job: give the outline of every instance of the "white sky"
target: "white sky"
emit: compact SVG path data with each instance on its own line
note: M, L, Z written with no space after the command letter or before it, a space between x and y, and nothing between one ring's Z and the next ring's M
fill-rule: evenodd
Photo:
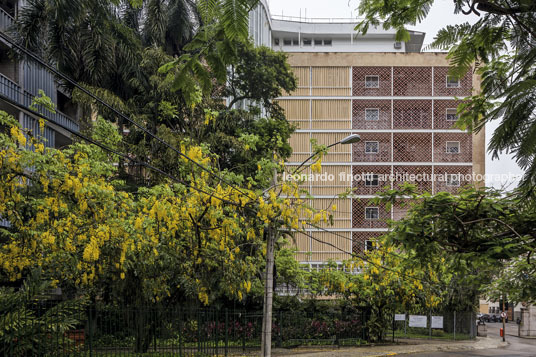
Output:
M294 16L296 17L303 16L318 18L346 18L357 17L357 7L360 0L267 0L272 14L277 15ZM454 7L452 0L436 0L427 18L421 23L412 28L419 31L425 32L426 36L424 41L425 45L431 42L438 30L450 24L462 23L467 21L472 22L479 18L474 15L466 16L462 14L455 15L453 12ZM510 174L517 175L522 174L521 170L512 158L508 155L503 155L497 160L491 161L491 155L487 155L486 160L486 173L488 174L487 185L499 188L504 187L513 188L518 184L498 179L497 175L506 175ZM486 127L486 137L489 141L495 127L500 123L492 122Z

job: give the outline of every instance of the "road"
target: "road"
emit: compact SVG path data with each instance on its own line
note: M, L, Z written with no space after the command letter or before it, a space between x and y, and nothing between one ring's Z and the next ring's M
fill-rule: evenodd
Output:
M508 323L506 329L506 341L510 344L506 347L497 349L471 351L449 352L443 352L423 353L413 354L410 356L429 357L451 357L460 356L469 357L473 356L477 357L482 356L520 357L532 356L536 357L536 339L522 339L508 334L517 334L518 326L514 323ZM499 330L502 326L502 323L487 323L488 336L500 339Z

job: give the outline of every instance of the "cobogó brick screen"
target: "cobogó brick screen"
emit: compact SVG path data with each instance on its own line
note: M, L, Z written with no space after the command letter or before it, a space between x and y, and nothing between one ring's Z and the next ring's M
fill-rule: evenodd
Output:
M392 124L391 117L391 100L352 100L352 128L355 129L371 130L390 129ZM367 109L378 109L379 113L378 120L367 120L366 113Z
M393 111L394 120L393 121L394 129L432 129L432 100L394 100L393 105L394 106Z
M352 199L353 215L352 219L353 223L353 228L388 228L387 221L391 216L390 212L385 209L385 205L380 204L380 205L370 202L370 199L363 198L363 199ZM366 208L378 208L379 218L367 219L366 216Z
M433 100L434 114L434 129L456 129L455 124L456 126L456 121L452 120L447 120L447 109L451 109L456 110L461 101L457 100ZM449 118L452 119L452 117Z
M434 162L455 162L472 163L472 137L465 133L436 133L434 136ZM459 143L459 149L458 153L447 152L447 142L454 143Z
M432 133L394 133L394 152L393 154L395 162L432 162Z
M448 73L448 67L434 67L434 96L438 96L461 97L470 96L472 91L472 71L468 71L465 76L459 79L459 87L455 88L447 88L446 84Z
M352 86L353 90L352 91L353 96L370 96L374 97L385 96L391 96L391 67L376 67L371 66L367 67L353 67L352 74L353 81ZM378 88L366 88L366 76L378 76L379 80Z
M394 96L432 96L432 67L394 67L393 71L394 73L393 81L394 89L393 87Z
M391 133L362 133L360 142L353 144L352 157L353 162L388 162L392 161L391 154ZM373 152L374 146L377 146L377 153ZM368 145L369 152L366 151L367 147L367 143ZM371 145L376 142L378 145Z
M353 193L357 195L373 195L384 190L386 186L392 187L391 186L390 176L392 171L392 166L353 166L353 173L354 177L353 184ZM376 183L374 175L377 175L377 185ZM370 184L376 184L375 186Z
M352 253L360 255L366 253L366 241L371 241L375 242L383 235L388 232L368 232L352 232Z

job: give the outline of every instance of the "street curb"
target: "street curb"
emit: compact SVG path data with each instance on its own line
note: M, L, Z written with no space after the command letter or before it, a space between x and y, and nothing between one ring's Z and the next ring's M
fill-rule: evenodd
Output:
M349 349L345 349L320 351L319 350L292 354L285 354L284 356L320 357L326 355L333 357L339 356L344 357L380 357L412 354L419 353L426 353L442 351L465 351L489 349L495 349L507 346L508 342L497 341L497 338L485 337L478 337L476 340L458 343L450 343L446 342L435 344L421 344L403 345L377 346L384 350L374 351L374 347L358 347Z

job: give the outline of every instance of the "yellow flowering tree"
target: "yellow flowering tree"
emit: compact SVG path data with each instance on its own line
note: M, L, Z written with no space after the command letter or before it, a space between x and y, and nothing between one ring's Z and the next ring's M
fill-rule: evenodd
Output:
M77 143L61 151L43 147L35 133L27 132L10 116L0 112L1 125L10 130L0 133L1 158L0 163L0 216L10 223L10 227L1 231L0 246L1 280L19 280L36 268L43 270L43 275L62 286L86 291L95 296L104 294L129 304L142 304L167 299L175 302L195 298L206 304L221 296L242 301L250 291L252 282L263 268L265 249L264 229L269 226L288 232L301 229L306 225L299 217L311 220L319 216L327 221L328 211L316 212L306 206L297 183L282 183L263 192L228 186L189 161L182 160L184 183L168 182L130 192L123 189L124 183L117 179L113 156L108 156L96 146ZM211 159L205 148L183 143L181 150L203 167L212 170ZM106 130L107 123L99 120L95 132L107 135L109 144L113 145L113 130ZM259 164L259 173L282 168L282 163ZM31 143L37 150L27 150Z

